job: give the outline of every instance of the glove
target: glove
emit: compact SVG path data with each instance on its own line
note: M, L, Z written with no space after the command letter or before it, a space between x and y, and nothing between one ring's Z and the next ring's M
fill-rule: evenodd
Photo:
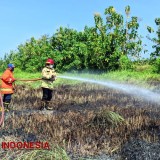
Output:
M8 77L10 78L8 78L4 81L7 82L9 84L10 84L16 81L16 79L12 78Z
M52 75L50 79L48 80L53 81L56 80L54 79L56 78Z

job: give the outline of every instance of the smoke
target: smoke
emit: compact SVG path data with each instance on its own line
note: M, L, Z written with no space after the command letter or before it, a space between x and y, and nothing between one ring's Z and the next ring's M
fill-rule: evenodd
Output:
M143 88L138 87L136 86L125 84L121 84L114 82L108 80L104 81L97 80L85 78L78 77L66 76L57 76L60 78L74 80L76 80L89 83L95 84L108 87L109 88L121 91L128 94L139 97L139 98L143 98L145 100L160 104L160 94L156 93L153 92L153 91Z

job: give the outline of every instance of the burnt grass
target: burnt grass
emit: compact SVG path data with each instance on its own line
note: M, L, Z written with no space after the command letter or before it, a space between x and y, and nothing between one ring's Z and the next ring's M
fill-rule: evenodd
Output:
M5 121L4 125L0 130L1 141L47 141L51 145L58 145L64 148L67 152L71 159L75 159L79 157L98 156L104 154L112 156L117 155L119 159L160 159L160 104L155 104L149 101L145 101L141 98L125 94L119 91L84 83L80 85L62 85L54 88L53 93L53 98L50 105L55 109L52 111L39 111L42 93L41 88L35 89L22 85L17 87L17 91L13 96L11 105L12 105L14 111L5 114ZM118 124L110 124L102 114L109 111L112 111L122 116L126 120Z

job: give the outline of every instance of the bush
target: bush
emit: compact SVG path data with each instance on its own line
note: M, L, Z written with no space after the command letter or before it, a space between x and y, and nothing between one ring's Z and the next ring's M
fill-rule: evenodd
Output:
M160 73L160 58L157 58L153 64L153 72L156 73Z
M121 56L121 58L119 60L119 67L122 71L123 70L133 69L133 65L131 60L125 55Z

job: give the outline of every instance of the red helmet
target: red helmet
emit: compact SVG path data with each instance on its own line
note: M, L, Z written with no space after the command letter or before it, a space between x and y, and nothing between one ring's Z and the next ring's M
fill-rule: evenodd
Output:
M54 60L49 58L48 60L47 58L46 64L50 64L53 65L54 64Z

